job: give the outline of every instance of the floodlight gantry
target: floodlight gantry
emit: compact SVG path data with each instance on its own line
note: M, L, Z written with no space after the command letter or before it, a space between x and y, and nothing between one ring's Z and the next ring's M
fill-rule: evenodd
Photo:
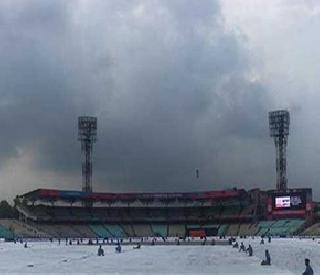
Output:
M92 157L93 143L95 143L97 139L97 118L88 116L80 116L78 119L78 138L81 142L82 162L82 191L87 192L92 192Z
M276 111L269 112L269 116L270 136L274 138L274 140L276 151L276 190L287 190L287 177L286 168L287 164L286 159L286 149L288 141L290 120L290 113L286 110L280 110Z

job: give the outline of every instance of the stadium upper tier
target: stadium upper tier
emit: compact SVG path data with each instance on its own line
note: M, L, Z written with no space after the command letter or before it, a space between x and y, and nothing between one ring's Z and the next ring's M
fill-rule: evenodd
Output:
M31 221L42 222L48 222L115 223L142 223L146 222L179 223L199 223L237 221L250 221L257 216L257 204L252 201L249 193L243 190L216 191L193 193L117 193L90 193L74 191L64 191L39 189L20 196L15 200L16 206L21 218ZM89 200L91 201L92 207L82 206Z
M103 203L126 202L131 202L140 201L144 202L160 200L161 201L192 201L215 200L222 200L236 198L244 198L247 196L247 192L243 190L207 191L209 192L185 192L179 193L175 192L171 193L102 193L92 192L70 191L47 189L39 189L17 196L18 199L22 199L26 201L46 201L50 202L54 201L79 202L89 201L93 203Z

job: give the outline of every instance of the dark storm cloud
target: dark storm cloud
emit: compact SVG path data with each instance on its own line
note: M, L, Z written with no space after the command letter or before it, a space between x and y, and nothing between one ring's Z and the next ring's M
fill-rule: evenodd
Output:
M80 175L80 145L77 141L76 119L78 115L98 115L98 142L95 147L94 180L97 189L119 191L170 191L219 188L236 186L247 187L253 184L272 185L273 175L273 150L267 135L267 112L270 105L267 91L262 84L250 80L250 68L244 41L237 35L225 29L218 1L87 1L83 2L51 1L26 1L18 4L12 1L1 4L0 31L1 44L0 121L2 127L0 164L11 158L17 157L20 148L32 148L35 157L34 174L41 170L63 173L73 173L76 181ZM195 168L200 169L200 179L195 179Z

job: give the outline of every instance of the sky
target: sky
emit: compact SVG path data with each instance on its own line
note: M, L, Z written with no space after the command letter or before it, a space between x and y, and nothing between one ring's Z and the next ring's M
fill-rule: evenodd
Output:
M81 153L77 130L77 117L83 115L98 116L98 140L94 147L93 166L93 190L104 192L142 192L199 191L232 188L260 188L265 190L275 188L275 151L273 141L269 136L268 115L269 110L286 109L290 111L291 119L288 153L288 187L313 188L314 197L320 199L319 173L320 153L319 133L320 103L319 85L320 62L320 5L318 1L277 0L224 0L148 0L91 0L61 1L1 0L0 5L0 126L0 199L13 199L16 195L39 188L81 190Z

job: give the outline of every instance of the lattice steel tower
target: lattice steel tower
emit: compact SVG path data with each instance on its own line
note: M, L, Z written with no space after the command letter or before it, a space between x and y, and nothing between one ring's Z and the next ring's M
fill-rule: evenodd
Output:
M287 188L286 162L286 149L288 141L290 118L289 112L285 110L275 111L269 112L269 116L270 136L274 138L274 141L276 149L276 190L286 190Z
M95 143L97 138L97 118L95 117L82 116L78 118L78 124L79 134L77 139L81 141L82 161L82 191L87 192L92 192L92 155L93 143Z

